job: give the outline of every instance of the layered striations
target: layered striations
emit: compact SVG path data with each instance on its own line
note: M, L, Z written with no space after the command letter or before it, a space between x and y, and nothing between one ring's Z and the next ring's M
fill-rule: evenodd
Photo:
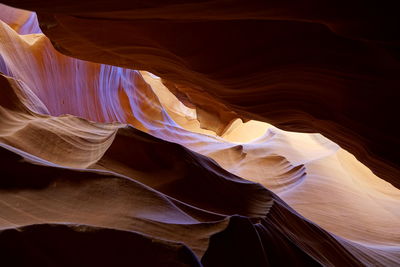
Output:
M381 99L395 101L388 98L397 82L391 72L397 68L387 47L392 41L381 36L379 31L361 32L365 25L357 25L354 21L336 22L334 13L324 19L306 13L301 15L277 5L270 13L260 4L249 4L246 10L234 4L222 14L219 2L174 4L163 7L116 2L114 8L101 1L87 10L93 3L76 4L70 1L57 1L52 7L39 3L25 7L57 15L39 15L45 32L61 52L95 62L80 60L58 53L40 30L34 13L1 6L0 39L0 147L1 172L0 187L0 258L10 266L108 266L113 265L173 266L364 265L392 266L400 263L400 192L395 186L394 152L388 150L387 144L397 145L394 132L383 132L387 122L375 119L394 108L389 103L363 122L357 114L370 115L364 104ZM352 43L354 60L374 51L370 57L351 66L344 66L344 56ZM367 95L366 100L350 103L362 87ZM287 132L278 128L320 132L324 135ZM386 68L387 72L370 70L372 74L362 73L359 65L368 68ZM246 118L262 118L275 125L237 118L240 114ZM278 54L274 48L283 39L288 42ZM376 87L386 84L380 94L374 94ZM206 15L201 10L211 6L214 11ZM148 69L164 79L147 72L133 69ZM372 167L376 174L362 164L358 159ZM380 64L372 59L374 55L381 59ZM256 38L261 34L268 34L269 38ZM121 67L99 64L93 62L109 63ZM300 47L292 51L294 41ZM373 161L372 155L383 157ZM319 47L312 40L320 42Z
M347 149L382 178L399 187L400 147L399 134L391 125L398 120L397 101L399 97L399 18L391 4L339 1L249 1L168 1L97 1L70 1L56 0L51 6L45 1L4 1L10 4L39 12L39 21L44 32L52 41L55 48L64 54L90 61L149 71L165 79L171 91L184 100L195 104L202 127L221 133L236 116L231 109L245 119L256 119L265 121L285 130L320 133Z

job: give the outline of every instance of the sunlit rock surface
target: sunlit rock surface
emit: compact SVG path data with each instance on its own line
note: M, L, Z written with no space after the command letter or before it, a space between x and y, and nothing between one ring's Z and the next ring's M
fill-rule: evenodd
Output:
M79 60L57 52L47 37L42 34L34 13L10 8L2 5L0 31L0 105L1 176L0 185L0 237L1 259L11 265L96 265L191 266L342 265L370 265L393 266L400 263L400 190L376 175L351 154L320 134L308 134L283 131L269 124L254 120L244 122L224 104L199 88L188 88L183 85L191 74L166 81L148 72ZM101 46L88 52L84 46L79 50L85 55L99 54L96 60L132 68L143 50L128 65L113 61L104 60ZM258 89L249 85L248 94L258 94ZM177 70L164 76L183 74ZM69 35L65 35L64 42L70 42ZM218 107L221 113L209 111ZM72 20L81 18L60 16ZM162 76L156 66L154 72ZM119 16L124 17L124 12L118 11Z
M37 12L42 29L61 53L89 61L148 71L166 80L170 90L184 101L195 104L202 127L221 133L234 118L255 119L267 122L282 129L299 132L318 132L352 153L379 176L399 188L400 184L400 147L399 132L392 127L398 120L398 101L400 94L399 28L400 20L395 3L385 3L336 0L263 1L251 0L245 2L220 0L204 1L166 1L89 0L84 2L75 0L34 1L26 0L6 0L5 3Z

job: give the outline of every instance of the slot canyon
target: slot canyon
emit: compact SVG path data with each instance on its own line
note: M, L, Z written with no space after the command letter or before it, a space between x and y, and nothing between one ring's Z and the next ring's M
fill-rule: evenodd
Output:
M4 0L0 7L0 266L331 266L400 266L400 134L397 126L400 122L400 17L391 3L351 1L283 0L279 1L195 0L149 1Z

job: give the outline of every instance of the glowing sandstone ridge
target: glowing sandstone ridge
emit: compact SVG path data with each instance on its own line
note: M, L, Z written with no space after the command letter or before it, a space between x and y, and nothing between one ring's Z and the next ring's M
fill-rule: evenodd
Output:
M197 116L196 106L181 102L164 84L160 78L148 72L88 62L63 55L56 51L47 37L41 33L35 13L0 5L0 138L2 170L0 185L0 260L13 260L15 265L33 263L40 265L43 256L51 266L67 258L81 248L86 251L68 260L68 264L138 264L148 266L202 266L229 266L231 260L240 266L254 266L295 264L312 265L355 265L394 266L400 263L400 191L389 183L379 178L351 154L320 134L308 134L283 131L269 124L253 120L244 122L237 117L220 133L202 128ZM99 253L101 243L102 249L113 253ZM48 252L51 245L58 253Z

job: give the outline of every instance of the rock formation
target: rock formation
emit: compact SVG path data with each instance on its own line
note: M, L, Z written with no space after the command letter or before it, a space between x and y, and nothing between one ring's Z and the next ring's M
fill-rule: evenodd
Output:
M393 266L400 263L400 244L399 137L394 129L400 81L397 72L400 68L395 16L388 12L366 6L323 5L312 1L302 1L297 5L252 1L246 4L227 1L159 3L155 2L137 3L125 1L87 1L83 3L59 0L49 5L42 1L5 1L9 4L38 12L38 21L35 13L0 5L0 154L2 172L0 182L0 259L11 266L108 266L112 265L169 266L368 265Z

